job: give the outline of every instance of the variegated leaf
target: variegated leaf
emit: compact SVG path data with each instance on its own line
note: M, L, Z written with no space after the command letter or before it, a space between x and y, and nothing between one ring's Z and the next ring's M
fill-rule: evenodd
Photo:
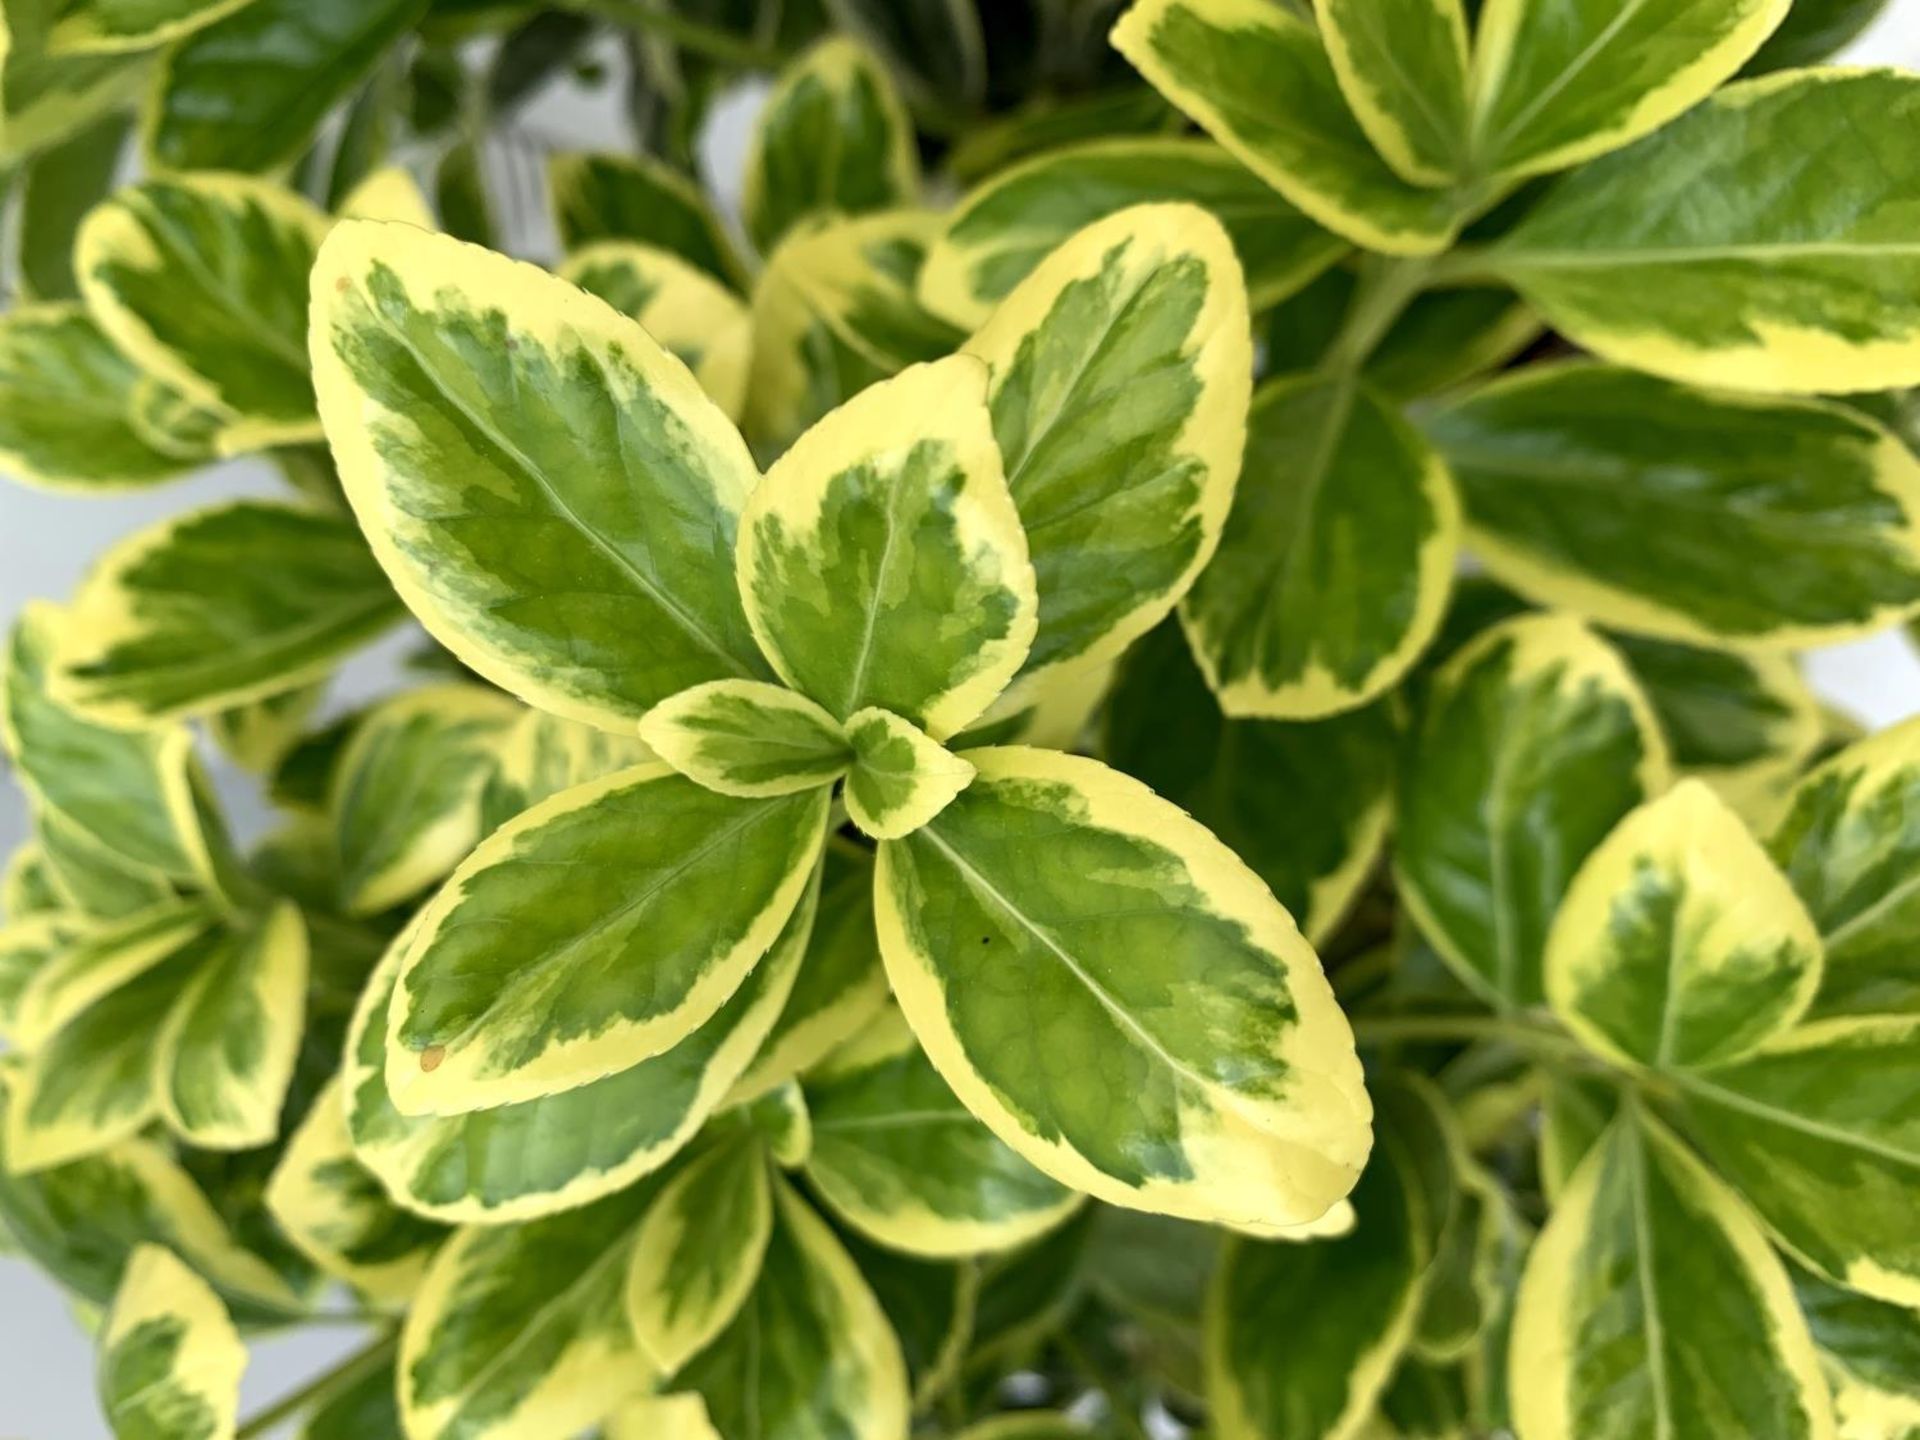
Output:
M822 841L830 793L825 788L771 799L746 800L715 794L657 764L629 770L554 796L494 833L473 852L421 914L405 948L388 1031L386 1081L405 1112L457 1114L549 1095L622 1071L677 1044L719 1010L774 942L805 893Z
M1037 609L1025 534L1006 485L986 403L988 375L977 359L955 357L912 369L868 389L797 440L747 501L738 548L739 588L761 649L786 681L842 722L868 706L882 706L944 738L984 711L1021 666L1033 636Z
M153 1244L134 1250L102 1334L98 1377L101 1405L117 1440L229 1440L235 1430L241 1377L247 1362L246 1350L216 1292L170 1251Z
M814 905L809 891L768 955L715 1015L677 1045L601 1079L545 1097L442 1117L404 1115L394 1106L384 1082L385 1036L396 964L407 939L404 933L369 983L349 1035L349 1058L345 1078L348 1129L357 1155L399 1203L421 1214L448 1221L496 1224L564 1211L618 1190L666 1164L723 1102L768 1035L790 992L811 926Z
M952 1258L1015 1248L1059 1224L1078 1207L1081 1197L1036 1170L968 1111L928 1060L899 1012L891 1009L806 1078L805 1087L814 1143L805 1171L816 1192L845 1222L883 1246L928 1258Z
M435 1250L445 1234L444 1227L396 1207L375 1176L355 1157L347 1124L345 1086L337 1076L322 1088L276 1164L265 1193L266 1206L283 1232L316 1265L378 1303L404 1303L412 1298Z
M1224 711L1238 717L1310 719L1356 708L1378 696L1404 675L1440 625L1458 556L1460 509L1446 466L1396 412L1352 375L1284 378L1262 389L1249 415L1246 460L1219 548L1181 604L1180 618Z
M554 276L443 236L349 220L330 235L314 273L313 357L321 408L347 497L397 591L432 634L475 670L545 710L621 731L667 695L709 679L763 676L727 562L740 509L757 475L737 432L687 370L632 321Z
M1616 652L1570 616L1527 616L1493 627L1452 658L1433 681L1399 786L1395 870L1407 908L1457 976L1477 993L1501 1007L1537 1004L1543 996L1542 957L1550 925L1577 867L1622 817L1668 784L1669 758L1647 701Z
M964 1102L1006 1143L1052 1178L1115 1204L1215 1222L1270 1225L1313 1222L1352 1188L1367 1150L1370 1112L1348 1029L1312 951L1260 881L1213 836L1144 786L1090 760L1013 747L969 751L977 779L927 827L881 847L875 895L882 951L896 997L934 1064Z
M1559 1016L1585 1043L1610 1058L1657 1069L1696 1068L1738 1060L1794 1024L1805 1012L1819 984L1823 952L1816 927L1784 878L1735 814L1702 781L1688 780L1629 814L1586 859L1566 891L1547 941L1544 962L1545 993Z
M948 750L914 725L887 710L872 706L850 716L846 729L855 759L842 795L851 820L874 840L897 840L933 819L974 777L972 764Z
M410 691L381 703L360 720L333 768L328 807L339 858L341 906L349 915L369 915L389 908L436 883L466 857L481 836L481 794L497 763L502 738L519 713L508 698L477 685L451 684Z
M718 1145L686 1161L660 1191L637 1228L625 1280L625 1306L639 1350L661 1375L672 1375L707 1346L735 1319L757 1279L773 1225L771 1181L764 1151L759 1146L738 1141Z
M229 452L318 438L306 342L307 277L329 220L295 193L270 183L240 176L201 174L149 179L119 192L91 213L76 238L76 272L90 311L124 353L188 399L231 417L221 431L221 447Z
M888 75L875 56L856 41L838 36L816 45L785 68L757 120L746 164L742 209L747 233L764 254L799 220L813 213L855 215L912 203L919 187L919 167L913 126Z
M186 514L131 536L102 555L77 593L63 630L59 652L61 694L102 721L134 727L247 702L306 684L331 670L343 657L398 622L405 613L351 520L292 505L243 500Z
M1114 657L1171 611L1212 556L1232 502L1243 449L1251 367L1245 285L1227 233L1208 214L1192 205L1147 205L1127 209L1078 231L1022 281L966 346L993 370L989 401L1007 480L1027 535L1039 590L1039 627L1023 673L1027 685L1069 663L1092 664Z
M1258 311L1283 300L1340 258L1348 242L1315 224L1211 140L1186 138L1098 139L1051 150L996 174L966 196L949 216L929 252L919 280L919 295L928 308L960 325L977 326L1054 249L1086 225L1136 204L1187 202L1209 209L1222 220L1245 272L1250 304Z
M804 696L776 685L749 681L713 681L674 695L650 710L640 723L640 737L658 756L694 782L722 794L744 798L775 797L833 784L854 758L850 742L833 716Z
M1786 1273L1737 1197L1655 1121L1636 1111L1617 1120L1580 1166L1528 1258L1514 1322L1510 1374L1514 1428L1521 1440L1624 1440L1652 1435L1736 1435L1832 1440L1831 1407L1813 1347Z
M728 287L675 252L628 240L603 240L572 252L556 273L639 322L659 344L687 365L708 395L737 423L744 413L754 339L750 313L745 303Z

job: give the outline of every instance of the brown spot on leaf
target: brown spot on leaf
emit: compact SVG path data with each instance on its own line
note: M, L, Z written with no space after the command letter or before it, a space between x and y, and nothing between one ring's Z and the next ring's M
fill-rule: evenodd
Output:
M420 1052L420 1068L423 1073L431 1073L441 1064L445 1057L446 1051L444 1046L435 1045Z
M335 285L336 291L343 293L350 289L350 279L343 275L336 278Z

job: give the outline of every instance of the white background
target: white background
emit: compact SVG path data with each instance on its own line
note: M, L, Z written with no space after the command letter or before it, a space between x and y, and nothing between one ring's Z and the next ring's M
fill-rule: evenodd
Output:
M173 487L106 501L56 497L0 481L0 626L9 625L23 603L35 597L66 598L94 556L115 539L182 510L238 495L274 495L282 490L262 464L237 461ZM93 1396L92 1347L57 1288L22 1260L0 1258L0 1440L107 1440ZM1814 655L1810 673L1823 694L1877 727L1920 709L1920 663L1897 635ZM245 1412L277 1397L361 1342L358 1332L333 1329L266 1341L256 1347L245 1385ZM1896 0L1849 54L1850 59L1920 68L1920 0ZM725 108L711 146L711 179L724 193L733 194L751 98ZM20 841L26 830L24 808L10 778L0 778L0 857ZM353 666L336 693L336 704L380 681L404 640ZM562 99L542 108L556 128L576 133L593 119ZM229 797L243 816L255 807L243 789Z

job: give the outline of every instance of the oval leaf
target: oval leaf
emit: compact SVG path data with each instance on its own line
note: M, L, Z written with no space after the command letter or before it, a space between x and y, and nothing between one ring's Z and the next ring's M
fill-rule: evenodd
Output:
M102 720L132 726L233 705L284 691L325 674L347 654L397 622L405 614L354 525L342 517L282 504L242 501L178 517L120 542L98 561L74 600L60 654L65 694Z
M328 806L338 852L340 903L349 915L373 915L413 896L446 875L480 839L480 794L496 764L501 736L519 712L505 696L472 684L451 684L410 691L379 704L360 721L334 767Z
M243 1150L270 1143L277 1136L305 1025L309 967L308 932L297 906L283 900L259 920L235 920L165 1018L153 1043L160 1067L158 1094L160 1113L183 1140L203 1150Z
M1773 859L1784 869L1821 934L1827 962L1815 1014L1920 1013L1920 978L1912 961L1920 940L1920 771L1920 720L1912 720L1848 747L1806 776L1792 794L1785 817L1768 843Z
M1834 1281L1891 1302L1920 1309L1920 1218L1910 1201L1920 1173L1920 1019L1886 1017L1828 1020L1802 1026L1745 1060L1686 1077L1683 1088L1689 1135L1733 1183L1785 1248Z
M977 360L958 356L905 371L842 406L790 448L746 503L738 550L739 587L760 646L785 680L841 721L872 704L887 708L944 738L986 709L1025 660L1036 622L1034 583L1020 518L1009 498L986 404L987 373Z
M1015 1248L1059 1224L1078 1207L1081 1198L1033 1168L969 1113L925 1056L899 1012L891 1010L805 1081L814 1142L805 1173L819 1196L849 1225L883 1246L930 1258L950 1258Z
M727 563L740 509L757 476L738 433L685 369L635 323L545 272L436 234L360 220L337 226L314 269L313 358L320 401L344 489L394 587L432 634L479 673L547 710L623 730L655 703L694 683L763 674Z
M179 1440L232 1435L236 1421L241 1377L247 1362L247 1353L222 1302L209 1285L167 1249L144 1244L133 1252L100 1339L99 1386L102 1408L118 1440Z
M1905 219L1920 200L1920 155L1899 142L1920 120L1920 79L1895 71L1790 72L1729 87L1666 128L1562 182L1494 248L1492 262L1568 339L1613 361L1682 381L1764 391L1833 393L1881 389L1920 382L1920 242ZM1845 146L1832 145L1836 132L1855 137Z
M1141 780L1206 826L1253 868L1314 944L1328 936L1342 920L1384 850L1392 803L1398 727L1384 703L1311 724L1229 719L1223 716L1178 627L1166 622L1129 651L1106 712L1105 757L1115 767Z
M688 689L654 707L640 723L641 739L676 770L709 790L746 799L792 794L832 783L846 770L853 753L838 721L812 701L780 686L750 681L716 681Z
M1180 606L1181 621L1227 714L1303 720L1352 709L1378 696L1401 678L1440 626L1456 564L1460 529L1459 505L1445 467L1407 423L1352 376L1287 378L1263 389L1250 412L1246 461L1219 549Z
M1141 785L1093 761L1016 747L969 751L979 777L925 829L881 847L875 894L881 946L894 991L930 1058L963 1101L1018 1153L1055 1179L1115 1204L1197 1219L1267 1225L1313 1221L1350 1190L1367 1150L1369 1110L1349 1032L1311 950L1259 880L1207 831Z
M491 1224L559 1212L599 1198L668 1163L723 1101L765 1040L790 993L814 915L810 891L769 953L713 1017L674 1047L599 1080L538 1099L445 1117L413 1117L396 1110L384 1081L384 1045L395 969L407 939L404 933L372 978L350 1031L346 1078L348 1126L356 1153L401 1205L436 1219Z
M1544 961L1545 991L1559 1017L1588 1045L1610 1058L1660 1069L1708 1066L1738 1059L1798 1021L1819 985L1822 957L1819 936L1800 901L1735 814L1702 782L1690 779L1628 815L1585 860L1568 888L1549 934Z
M598 241L572 253L556 273L639 322L658 343L687 365L708 395L736 422L743 416L754 340L750 313L745 303L728 288L676 253L634 241Z
M47 604L28 604L13 628L0 678L0 736L24 786L40 807L56 811L93 843L133 867L182 880L194 875L194 840L182 836L190 815L191 738L183 726L133 730L95 723L64 703L52 689L66 618Z
M1578 1169L1527 1261L1514 1322L1510 1378L1514 1423L1519 1440L1737 1434L1763 1440L1794 1435L1826 1440L1834 1434L1830 1406L1813 1347L1783 1268L1738 1200L1673 1138L1637 1112L1618 1120Z
M898 839L932 820L973 778L973 765L944 748L912 724L883 709L869 708L852 715L846 728L856 759L842 795L850 818L867 835L876 840Z
M202 30L166 53L142 130L145 150L155 169L267 172L297 158L335 105L349 95L423 13L420 0L332 0L318 7L301 0L249 0L237 12Z
M444 1227L400 1209L390 1200L377 1177L355 1158L348 1129L343 1082L336 1076L326 1084L289 1140L265 1190L265 1205L282 1232L317 1266L377 1302L401 1304L412 1299L435 1249L445 1235Z
M160 1117L159 1089L165 1058L156 1054L153 1028L175 1008L206 962L219 955L224 937L218 928L204 923L174 936L167 948L149 947L144 967L78 1010L32 1051L11 1082L6 1120L8 1160L17 1173L30 1173L103 1151Z
M1453 466L1468 510L1473 548L1500 580L1541 603L1569 607L1611 626L1694 643L1803 647L1863 635L1920 606L1920 461L1880 425L1838 405L1716 395L1602 365L1539 366L1473 394L1431 420L1428 431Z
M550 200L562 244L570 253L602 240L634 241L675 254L729 286L743 287L748 272L695 183L651 157L607 154L562 154L550 157L547 175Z
M1531 0L1489 0L1479 15L1476 41L1473 152L1478 172L1509 181L1574 165L1654 131L1696 104L1741 69L1786 15L1790 0L1668 0L1658 5L1543 5Z
M436 1255L406 1317L397 1366L401 1415L410 1440L505 1440L528 1435L569 1436L593 1427L631 1396L648 1390L654 1372L637 1348L622 1302L622 1286L636 1228L661 1187L658 1179L645 1181L582 1210L517 1225L474 1225L458 1231Z
M1351 111L1314 23L1265 0L1137 0L1114 29L1112 43L1156 89L1307 215L1355 243L1384 253L1420 255L1445 249L1465 216L1450 193L1409 184L1382 158Z
M140 374L78 303L17 307L0 319L0 463L14 479L53 490L87 494L142 488L169 480L189 469L188 463L151 443L133 420Z
M301 197L272 183L237 176L204 174L150 179L122 190L91 212L76 237L76 273L92 316L130 359L193 402L234 417L224 431L221 444L230 451L318 438L306 345L308 276L329 221Z
M1409 1148L1398 1134L1386 1129L1352 1196L1358 1220L1350 1232L1336 1239L1256 1242L1231 1238L1223 1249L1207 1306L1205 1343L1209 1398L1222 1440L1253 1440L1271 1435L1323 1440L1347 1434L1370 1409L1412 1334L1421 1303L1420 1281L1431 1256L1431 1228ZM1299 1318L1310 1313L1314 1323L1303 1327Z
M888 76L875 57L856 41L839 36L822 42L786 67L757 120L746 162L742 212L748 235L764 254L798 220L816 211L852 215L911 203L919 186L919 165L912 124Z
M834 1435L849 1440L897 1440L909 1425L907 1377L898 1342L866 1282L826 1225L784 1181L774 1180L774 1223L755 1285L733 1323L668 1388L700 1393L718 1434L728 1440L790 1435Z
M455 1114L553 1094L630 1067L673 1046L716 1012L770 947L801 899L820 850L829 797L825 789L764 801L720 796L658 765L635 768L554 796L496 832L475 850L423 911L405 954L389 1028L387 1082L407 1112Z
M1060 664L1110 659L1168 614L1212 555L1230 508L1244 444L1252 357L1244 281L1226 233L1208 214L1191 205L1151 205L1127 209L1087 227L1060 246L1011 293L966 347L994 371L989 399L1010 490L1028 535L1039 590L1040 624L1024 672L1028 685Z
M1571 617L1533 616L1507 622L1481 635L1442 669L1424 708L1399 789L1395 867L1403 898L1424 933L1464 983L1499 1007L1535 1005L1543 998L1542 957L1550 925L1576 869L1622 817L1668 783L1668 756L1647 703L1617 653Z
M658 1194L638 1227L625 1280L625 1307L639 1349L662 1375L675 1373L733 1321L756 1281L773 1224L771 1184L764 1154L758 1146L736 1143L722 1145L686 1163Z
M1279 302L1314 278L1347 251L1347 241L1319 227L1212 141L1187 138L1098 140L1051 150L997 174L966 196L949 216L929 252L919 280L919 294L929 309L961 326L976 327L1053 250L1086 225L1136 204L1185 201L1212 211L1226 228L1245 273L1251 306L1257 310Z
M1353 115L1377 151L1401 177L1416 185L1441 186L1460 177L1466 167L1469 121L1467 16L1460 0L1327 0L1317 10L1321 35L1337 80Z

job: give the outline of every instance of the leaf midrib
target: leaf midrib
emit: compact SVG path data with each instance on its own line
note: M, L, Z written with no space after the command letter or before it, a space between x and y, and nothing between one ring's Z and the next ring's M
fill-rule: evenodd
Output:
M1522 244L1486 252L1487 261L1499 271L1603 269L1635 265L1682 264L1721 260L1773 261L1782 258L1920 258L1920 240L1878 242L1846 241L1715 242L1696 247L1663 246L1640 249L1600 250L1529 250Z
M1920 1152L1904 1151L1893 1145L1790 1111L1726 1088L1698 1074L1675 1069L1669 1075L1681 1088L1702 1095L1712 1102L1810 1137L1844 1148L1849 1148L1907 1168L1920 1168Z
M468 1383L450 1397L454 1402L453 1414L460 1415L474 1396L481 1393L502 1367L520 1351L546 1324L554 1315L573 1305L588 1288L599 1281L603 1272L612 1264L624 1261L638 1227L637 1219L619 1238L608 1246L577 1279L537 1308L527 1322L469 1379Z
M157 673L173 685L192 684L197 698L201 677L221 677L237 668L249 667L261 659L292 651L297 660L309 642L336 630L356 634L361 626L388 612L395 624L405 611L391 590L382 585L375 594L366 595L358 602L331 608L324 614L274 632L256 644L223 649L219 653L159 666L110 670L88 678L90 689L122 695L151 688ZM110 650L97 663L104 663Z
M777 801L756 806L736 821L715 832L703 845L684 856L680 863L660 874L654 883L628 899L595 922L544 955L513 971L495 990L484 1010L470 1023L435 1041L449 1049L466 1042L498 1013L502 1003L524 991L534 979L545 975L582 947L648 903L714 851L784 807ZM672 1013L671 1009L640 1018L622 1014L609 1017L615 1024L636 1026ZM462 922L452 915L445 926L429 938L429 942L455 932ZM517 855L505 863L527 863L527 857ZM686 1004L684 994L673 1010Z
M1066 950L1040 924L1029 917L929 826L918 833L944 854L970 885L1011 917L1063 965L1120 1025L1135 1036L1140 1046L1156 1057L1170 1070L1208 1096L1218 1093L1218 1087L1171 1054Z
M604 555L689 636L720 660L735 678L751 678L748 669L675 598L639 569L624 552L587 525L553 486L537 464L444 383L440 375L405 332L384 322L381 327L405 350L433 389L543 493L566 524ZM614 386L602 359L583 346L579 352L592 362L611 398ZM518 372L509 368L517 383Z
M1647 1157L1647 1139L1636 1127L1633 1131L1633 1194L1634 1226L1641 1240L1635 1247L1636 1276L1643 1306L1650 1378L1655 1398L1656 1440L1670 1440L1672 1433L1670 1386L1666 1365L1665 1330L1658 1301L1658 1289L1653 1276L1653 1230L1648 1192Z

